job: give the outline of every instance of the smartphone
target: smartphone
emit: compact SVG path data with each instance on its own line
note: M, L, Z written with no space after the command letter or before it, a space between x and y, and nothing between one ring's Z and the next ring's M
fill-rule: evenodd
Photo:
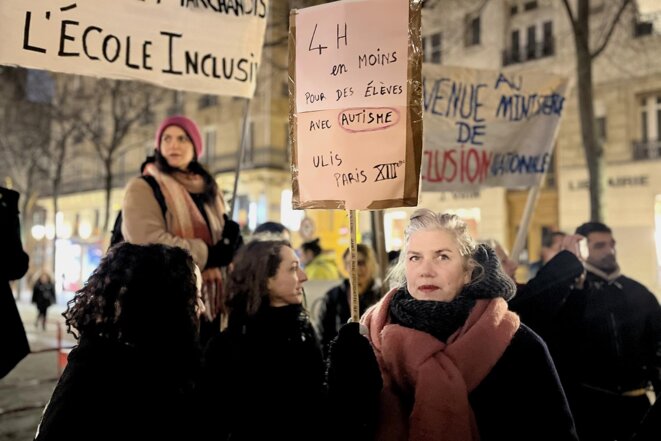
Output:
M578 242L579 254L581 259L583 260L587 260L589 253L588 245L587 242L587 238L583 238Z

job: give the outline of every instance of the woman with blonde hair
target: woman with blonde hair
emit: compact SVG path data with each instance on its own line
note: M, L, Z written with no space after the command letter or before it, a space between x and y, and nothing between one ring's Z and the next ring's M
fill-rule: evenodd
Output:
M337 286L331 289L326 293L321 307L318 314L319 320L319 331L325 354L330 343L337 334L340 327L347 322L351 315L350 306L350 282L347 277ZM360 315L380 299L382 295L380 282L376 279L377 265L374 253L369 246L361 243L357 245L357 268ZM343 257L346 272L350 275L351 271L350 249L346 248Z
M456 441L473 440L564 441L577 439L572 416L554 366L543 341L508 310L507 302L515 293L514 283L503 271L493 249L486 245L477 245L468 233L466 224L458 216L421 209L414 213L405 232L405 243L398 262L391 274L395 287L361 318L367 337L360 335L357 322L345 325L331 346L328 378L331 409L338 413L336 426L347 439Z

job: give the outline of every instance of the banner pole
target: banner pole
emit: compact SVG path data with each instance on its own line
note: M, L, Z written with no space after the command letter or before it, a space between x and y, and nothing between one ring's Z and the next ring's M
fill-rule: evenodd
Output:
M519 256L523 248L531 219L539 198L541 184L539 181L535 186L531 187L528 194L525 207L517 233L515 241L510 254L510 258L518 264L519 262ZM542 176L543 179L544 174Z
M251 99L247 98L245 106L241 139L237 152L237 158L235 174L230 206L230 218L234 219L235 215L234 210L237 208L236 199L237 192L242 160L245 149L246 139L246 134L248 125L249 114Z
M358 281L357 266L357 246L356 239L357 235L356 226L356 210L349 210L350 236L350 246L351 268L350 275L351 297L351 322L359 322L360 318L359 303Z
M382 294L385 294L385 289L386 285L385 281L389 263L385 244L384 221L384 210L375 210L371 212L372 218L372 222L374 249L379 269L379 278L382 283Z

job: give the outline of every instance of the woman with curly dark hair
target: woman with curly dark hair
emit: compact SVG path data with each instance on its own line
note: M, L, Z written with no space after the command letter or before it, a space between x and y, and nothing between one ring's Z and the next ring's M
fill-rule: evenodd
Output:
M294 250L286 241L253 241L241 249L235 258L228 285L230 315L228 328L210 342L205 352L205 365L202 390L208 400L205 407L215 419L205 417L204 421L214 421L214 427L205 427L212 439L233 441L270 439L295 440L321 439L314 434L319 430L318 417L324 414L322 403L324 367L320 348L307 314L302 306L303 282L307 280Z
M68 363L45 410L35 440L74 440L161 439L183 433L190 434L197 418L193 396L201 359L199 345L199 316L205 310L201 298L201 275L188 252L181 248L158 245L140 246L123 242L111 249L85 284L69 303L65 316L68 330L79 341L68 357Z

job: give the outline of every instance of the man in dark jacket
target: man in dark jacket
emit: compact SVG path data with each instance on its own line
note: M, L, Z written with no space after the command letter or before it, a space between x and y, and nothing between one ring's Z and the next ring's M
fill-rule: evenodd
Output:
M588 222L577 228L576 233L587 238L588 255L583 264L586 270L585 281L581 280L581 268L577 250L561 252L539 271L538 275L525 286L510 303L511 309L519 313L523 322L529 325L545 339L555 362L572 410L581 440L628 440L651 405L645 391L652 384L657 396L661 395L661 308L655 296L641 284L621 274L616 260L615 241L610 228L600 222Z
M12 370L30 351L25 331L8 281L20 279L27 272L29 260L28 256L23 250L20 235L18 203L19 194L15 191L0 187L0 347L2 347L2 355L0 359L0 378L2 378Z

